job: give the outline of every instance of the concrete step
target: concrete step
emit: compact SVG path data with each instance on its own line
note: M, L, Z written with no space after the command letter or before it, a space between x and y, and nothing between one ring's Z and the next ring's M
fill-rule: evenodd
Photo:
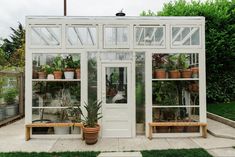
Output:
M139 152L103 152L105 153L101 153L97 156L100 157L142 157L141 153Z

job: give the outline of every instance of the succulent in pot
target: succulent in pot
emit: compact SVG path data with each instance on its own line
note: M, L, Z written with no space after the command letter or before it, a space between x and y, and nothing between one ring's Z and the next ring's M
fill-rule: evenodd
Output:
M62 74L63 66L63 60L61 56L58 56L54 58L53 63L54 72L53 72L55 80L56 79L62 79L63 72Z
M45 65L41 65L38 72L38 79L46 79L47 73L46 75L46 70Z

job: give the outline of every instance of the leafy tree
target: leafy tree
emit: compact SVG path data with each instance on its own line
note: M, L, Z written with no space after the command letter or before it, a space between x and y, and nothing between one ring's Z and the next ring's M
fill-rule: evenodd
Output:
M10 27L13 32L10 36L10 39L3 39L3 44L1 45L1 49L3 50L5 58L9 61L12 66L24 66L24 62L25 48L25 31L21 23L20 22L17 29Z
M208 102L227 102L235 99L235 0L219 0L211 1L209 0L203 3L198 1L187 2L184 0L177 1L165 4L163 10L157 13L151 12L152 11L144 12L140 15L148 16L152 16L156 15L161 16L204 16L206 19L206 58L207 80L207 98Z

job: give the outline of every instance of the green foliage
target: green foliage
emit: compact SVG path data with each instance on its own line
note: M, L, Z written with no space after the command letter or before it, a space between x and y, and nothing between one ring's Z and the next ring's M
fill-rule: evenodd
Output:
M65 68L77 68L76 65L77 67L77 63L74 63L72 55L68 55L64 60Z
M141 152L143 157L213 157L205 150L200 148L197 148L193 149L175 149L161 150L157 150L143 151Z
M34 152L28 153L30 152L10 152L6 153L0 153L0 156L3 157L97 157L99 153L100 152L54 152L50 153L42 152L38 153Z
M63 69L63 58L60 56L56 56L53 61L52 67L53 65L54 70L58 71L62 71Z
M235 102L230 102L232 103L227 103L215 104L211 104L207 105L207 111L209 111L210 112L221 116L232 120L235 121Z
M15 99L18 93L16 89L14 88L10 88L6 90L3 94L4 100L7 104L11 104L15 102Z
M84 109L85 108L87 112L87 116L83 116L85 115L81 113L84 118L83 122L84 122L85 127L92 127L90 128L96 127L98 120L102 118L101 113L99 113L99 111L101 108L101 106L102 102L100 101L95 101L92 103L85 103Z
M25 64L25 31L21 23L20 22L17 29L10 27L13 33L11 34L9 38L3 39L3 43L1 46L2 51L3 49L4 54L4 58L9 62L11 66L23 67Z
M165 4L162 11L158 12L157 16L204 16L206 20L205 30L206 34L206 59L207 81L207 102L228 102L235 99L235 89L234 91L235 83L235 32L235 0L219 0L211 1L209 0L205 2L195 1L188 2L184 0L180 0L178 1L172 2ZM150 11L141 15L148 16L154 16L153 12Z

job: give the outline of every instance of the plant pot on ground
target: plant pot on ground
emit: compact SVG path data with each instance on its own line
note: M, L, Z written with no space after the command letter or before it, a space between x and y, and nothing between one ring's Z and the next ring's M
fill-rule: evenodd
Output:
M7 89L3 96L4 98L4 100L6 103L5 109L6 117L7 118L15 116L18 114L18 103L15 102L15 98L16 98L18 92L17 91L15 88L11 88Z
M54 72L53 72L55 80L56 79L62 79L63 71L62 73L63 65L63 60L61 56L58 56L54 58L53 63Z
M100 127L97 123L100 118L102 118L101 113L99 113L99 111L101 108L101 106L102 102L94 101L96 102L89 103L85 103L85 106L84 106L87 112L87 116L85 116L81 113L83 115L84 119L84 125L83 129L84 137L86 144L91 145L91 144L95 144L98 140L98 136L100 128Z

